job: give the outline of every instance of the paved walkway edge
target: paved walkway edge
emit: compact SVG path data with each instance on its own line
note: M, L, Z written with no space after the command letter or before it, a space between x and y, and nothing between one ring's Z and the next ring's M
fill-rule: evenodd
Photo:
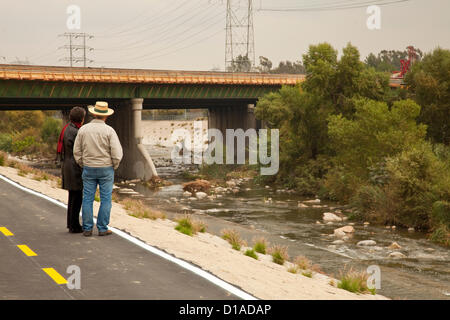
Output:
M175 257L147 244L140 240L116 228L110 227L109 229L114 233L140 247L160 257L178 265L183 268L190 271L199 276L207 280L221 288L228 291L238 297L244 300L258 300L257 298L230 284L204 270L185 261ZM67 209L67 205L57 200L23 186L0 174L0 179L23 191L51 202L63 208ZM93 222L96 222L95 217Z

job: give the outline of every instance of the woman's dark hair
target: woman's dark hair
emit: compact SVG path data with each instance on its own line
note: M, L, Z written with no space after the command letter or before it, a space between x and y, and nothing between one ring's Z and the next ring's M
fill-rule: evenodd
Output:
M86 114L86 112L83 108L79 107L75 107L71 109L69 116L70 121L79 123L80 121L81 123Z

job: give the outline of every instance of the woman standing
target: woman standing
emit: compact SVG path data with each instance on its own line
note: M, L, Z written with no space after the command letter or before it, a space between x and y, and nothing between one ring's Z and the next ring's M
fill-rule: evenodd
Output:
M82 170L74 160L73 151L74 142L79 129L84 122L86 111L80 107L74 107L70 112L69 117L70 121L62 130L58 144L58 152L60 153L62 164L62 188L69 191L67 214L67 227L70 233L82 233L83 231L79 221L79 215L82 203L82 192L83 188L82 177Z

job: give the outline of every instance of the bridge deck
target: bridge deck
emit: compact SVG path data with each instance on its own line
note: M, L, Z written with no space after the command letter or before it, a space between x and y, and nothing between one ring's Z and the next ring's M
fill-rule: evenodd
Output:
M66 82L97 82L120 83L148 83L171 84L215 84L238 85L267 85L271 86L276 85L294 85L298 82L304 80L304 75L274 74L246 73L207 72L197 71L171 71L131 69L95 68L64 67L46 66L0 65L0 80L32 80Z

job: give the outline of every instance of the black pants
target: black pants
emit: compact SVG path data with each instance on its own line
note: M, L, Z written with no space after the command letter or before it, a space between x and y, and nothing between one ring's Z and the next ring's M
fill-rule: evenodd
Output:
M79 215L82 204L82 190L78 190L74 191L69 190L68 208L67 213L67 227L71 230L81 230L82 227L81 227L79 219Z

